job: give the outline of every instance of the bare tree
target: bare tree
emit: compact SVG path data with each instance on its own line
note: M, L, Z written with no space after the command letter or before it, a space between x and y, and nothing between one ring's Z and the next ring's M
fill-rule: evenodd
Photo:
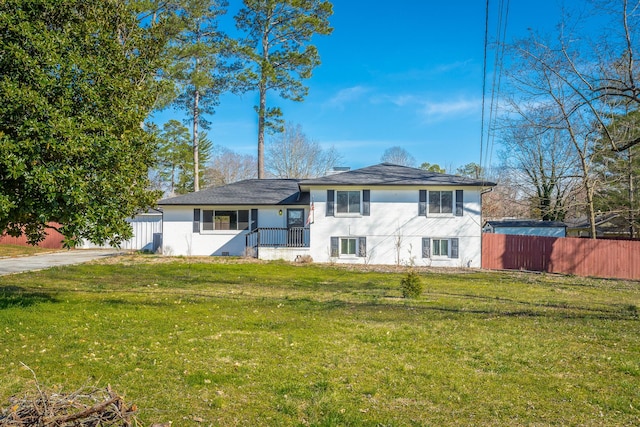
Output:
M398 165L414 167L416 163L415 159L408 151L403 148L399 146L394 146L386 149L381 158L381 162L391 163Z
M272 139L266 150L266 159L267 169L270 174L279 178L308 178L326 175L331 169L337 165L341 158L335 148L323 149L318 142L310 140L303 132L301 126L286 122L283 132Z
M524 94L554 108L555 120L546 125L563 131L576 150L583 192L591 225L591 234L595 237L595 216L594 199L599 183L593 171L593 156L597 156L596 140L603 139L611 151L623 152L640 143L640 134L617 131L615 118L640 109L640 87L637 83L639 72L636 60L640 39L638 32L640 28L639 1L619 0L591 0L573 21L565 17L558 27L557 37L553 39L539 37L533 33L527 41L517 43L514 47L518 58L519 75L514 79ZM582 32L580 28L589 28L589 32ZM529 73L523 72L529 66Z
M576 157L577 176L580 180L586 201L586 207L592 230L592 235L595 239L595 211L593 197L596 185L592 172L592 163L591 158L597 137L597 129L594 125L593 116L590 106L584 104L580 95L571 89L571 84L565 75L560 75L560 71L566 64L562 55L558 56L556 51L551 51L534 39L519 43L516 49L519 60L512 69L510 76L515 87L518 91L517 96L512 98L510 104L513 110L531 130L534 134L541 135L547 133L553 137L552 141L563 141L559 144L570 144ZM549 152L541 152L535 157L539 160L548 160ZM520 152L521 157L526 158L528 154Z
M502 157L505 170L509 171L513 181L521 183L525 199L529 201L531 206L531 216L550 221L564 221L571 198L572 190L577 186L576 179L576 166L577 158L574 147L569 141L562 130L546 127L547 120L546 115L548 110L532 107L526 111L526 119L510 120L504 131L502 143L505 149Z
M210 186L218 186L227 184L246 179L252 179L257 178L257 160L255 156L247 155L242 155L235 152L224 147L216 147L211 164L205 171L207 181Z
M484 219L496 219L509 217L514 218L523 218L529 216L529 205L520 182L516 181L511 173L504 167L496 167L488 170L484 177L490 181L498 184L482 195L482 215Z

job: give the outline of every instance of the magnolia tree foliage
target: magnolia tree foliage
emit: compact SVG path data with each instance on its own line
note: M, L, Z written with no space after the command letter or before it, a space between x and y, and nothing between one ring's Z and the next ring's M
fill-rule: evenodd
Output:
M24 233L32 244L42 240L50 223L57 223L67 245L72 246L84 238L98 244L109 242L117 244L133 234L125 219L153 204L157 195L147 190L149 185L147 173L153 161L155 148L153 137L140 126L154 105L160 89L154 76L158 69L169 32L164 26L165 20L156 15L152 22L136 2L117 0L5 0L0 8L0 156L0 228L15 236Z
M332 32L328 19L333 13L331 2L321 0L243 0L243 7L235 17L237 28L246 35L239 41L239 53L247 63L239 76L237 89L241 91L258 91L259 102L256 108L258 115L258 178L264 178L265 173L264 150L264 135L266 130L279 131L283 125L280 120L281 112L278 107L267 107L267 92L276 91L280 97L301 102L309 90L301 81L311 77L312 71L320 62L317 48L309 43L315 34L327 35Z

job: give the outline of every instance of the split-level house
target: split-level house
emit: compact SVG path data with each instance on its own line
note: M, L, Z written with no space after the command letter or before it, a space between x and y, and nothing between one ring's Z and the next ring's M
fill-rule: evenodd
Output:
M489 182L384 163L377 165L306 180L282 179L247 180L163 200L158 203L163 211L163 253L170 255L247 255L265 259L292 260L307 255L317 262L415 265L420 266L481 267L481 194L495 185Z

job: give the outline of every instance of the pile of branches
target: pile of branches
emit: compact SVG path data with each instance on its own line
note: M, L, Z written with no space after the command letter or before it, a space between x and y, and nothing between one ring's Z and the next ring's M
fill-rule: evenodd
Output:
M49 393L41 390L38 386L38 392L35 396L21 398L13 397L9 399L10 406L0 412L0 427L137 427L141 425L134 416L137 409L135 405L128 406L121 397L112 391L110 387L88 391L80 390L74 393L68 394Z

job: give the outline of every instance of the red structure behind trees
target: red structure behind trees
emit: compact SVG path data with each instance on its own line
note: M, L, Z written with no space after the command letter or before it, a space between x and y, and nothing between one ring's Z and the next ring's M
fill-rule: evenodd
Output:
M64 236L55 230L50 228L47 231L47 235L43 241L39 242L38 247L50 249L61 249L63 246L62 241L64 240ZM10 244L22 246L30 246L27 242L26 236L23 235L19 237L14 237L4 234L0 234L0 244ZM51 224L55 227L59 227L61 225L54 223Z

